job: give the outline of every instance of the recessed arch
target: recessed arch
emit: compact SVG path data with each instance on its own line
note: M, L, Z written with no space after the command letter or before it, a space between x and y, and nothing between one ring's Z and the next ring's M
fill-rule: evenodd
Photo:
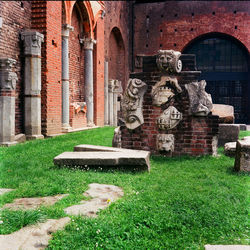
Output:
M218 33L208 33L210 34L205 34L194 39L181 51L185 54L196 54L196 59L197 69L203 71L199 79L205 79L207 82L207 91L212 95L213 103L222 104L226 104L234 106L235 114L235 121L238 123L250 123L250 115L248 111L250 95L249 66L249 53L247 49L240 41L233 37L226 34Z
M109 69L109 79L117 79L121 81L124 90L126 85L125 81L126 77L125 68L125 47L123 38L119 28L118 27L114 27L111 31L109 37L109 51L108 55Z

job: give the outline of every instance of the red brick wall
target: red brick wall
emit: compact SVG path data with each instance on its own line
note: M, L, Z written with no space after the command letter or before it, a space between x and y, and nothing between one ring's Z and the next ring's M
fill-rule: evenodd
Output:
M24 99L23 95L24 77L24 57L22 53L23 49L19 34L24 29L30 29L31 25L31 3L27 1L19 2L21 1L0 1L0 15L3 20L3 26L0 32L0 57L6 57L14 59L18 62L17 63L14 68L14 70L17 74L18 79L16 87L16 98L15 121L15 134L24 133Z
M166 1L164 2L145 4L136 4L134 7L135 18L134 19L134 56L137 54L144 54L151 55L156 54L159 49L172 49L181 51L195 38L207 33L216 32L224 33L233 36L244 44L250 52L250 31L249 27L250 21L250 6L248 1Z
M79 39L83 30L81 30L81 20L76 6L75 6L72 13L71 25L75 30L70 32L69 43L69 52L70 56L69 61L69 68L70 90L70 104L77 102L84 102L84 50L83 45L80 44ZM74 110L72 105L70 108L71 112L70 113L70 125L74 128L81 128L86 126L86 114L82 112L75 114Z
M104 19L105 21L105 58L109 63L109 72L110 74L109 79L116 77L123 81L123 85L127 84L129 73L129 57L130 45L129 47L130 42L129 38L130 32L130 13L129 2L125 1L104 1L105 5L106 15ZM120 31L121 36L116 36L116 39L111 33L114 28ZM116 71L115 72L117 61L120 62L120 70ZM123 42L124 49L121 47ZM122 65L124 61L124 67Z
M62 3L58 1L32 1L32 28L37 30L44 34L45 37L44 42L42 45L42 89L41 93L42 101L42 133L47 135L61 132L61 42L62 44L61 35L62 4Z

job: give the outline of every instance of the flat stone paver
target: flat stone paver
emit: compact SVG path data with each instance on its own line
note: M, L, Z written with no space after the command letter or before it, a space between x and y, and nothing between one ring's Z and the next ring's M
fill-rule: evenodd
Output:
M70 217L66 217L58 219L50 219L45 222L30 226L25 227L11 234L5 235L0 235L0 249L5 250L30 250L45 249L48 245L48 243L52 236L51 234L57 231L64 228L70 221Z
M144 169L150 170L150 165L149 160L150 152L146 151L134 151L130 150L129 152L65 152L59 155L54 158L54 164L61 166L73 166L71 167L78 166L117 166L121 165L122 166L134 166L138 167L139 166Z
M67 196L69 195L67 194L60 194L62 195L50 196L46 197L28 198L23 198L15 199L13 203L9 203L4 205L3 208L5 209L7 208L13 210L26 209L24 210L32 209L36 209L41 206L49 206L54 204L58 201Z
M0 195L4 195L2 194L13 191L14 189L0 188Z
M101 209L103 209L109 206L109 204L113 202L124 195L124 194L121 188L113 185L109 185L94 183L93 183L89 185L89 189L84 193L85 196L89 196L93 198L93 199L86 201L81 201L81 204L77 205L74 205L63 210L68 214L71 215L82 215L90 217L97 217L97 212Z
M205 245L205 250L250 250L250 246L244 245Z

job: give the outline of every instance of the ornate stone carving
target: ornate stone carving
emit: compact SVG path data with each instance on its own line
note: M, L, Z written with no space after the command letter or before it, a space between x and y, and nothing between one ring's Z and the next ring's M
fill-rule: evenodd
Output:
M62 31L62 35L63 37L67 37L68 39L70 32L70 31L74 31L74 27L69 25L70 24L64 24L63 27Z
M109 92L116 93L122 93L123 90L122 89L121 81L120 81L116 79L110 79L109 82L108 86L109 90Z
M21 33L21 39L24 40L24 44L25 50L24 49L25 55L34 55L41 56L41 44L44 40L44 35L36 31L28 30Z
M157 135L157 139L156 144L157 142L157 147L158 151L168 152L168 153L172 154L173 151L174 153L174 135L172 134L159 134Z
M134 129L138 127L144 123L142 108L143 98L145 93L147 89L147 87L146 83L145 83L139 79L129 79L123 98L121 104L122 108L122 112L125 122L126 127L130 129Z
M180 59L181 53L177 51L171 50L159 50L158 53L156 60L156 63L159 70L165 73L169 73L169 74L182 72L181 71L182 69L182 63Z
M182 113L181 113L173 106L171 106L167 108L157 120L157 122L159 129L164 129L168 130L172 129L177 126L182 119Z
M207 116L211 111L213 107L211 95L206 92L205 89L206 85L206 81L204 80L203 80L199 82L192 82L188 84L185 85L186 90L187 89L189 97L190 105L190 113L196 116Z
M82 39L80 39L80 43L83 43L84 45L84 49L87 50L93 50L93 45L97 43L97 41L91 38L86 37Z
M114 132L114 136L112 142L112 147L122 148L120 147L122 147L121 138L121 132L120 127L116 127L118 128L115 128Z
M12 91L16 89L16 82L18 78L15 72L12 72L12 68L14 64L15 66L16 60L9 58L0 58L0 89L6 91Z
M182 92L182 90L178 83L178 79L167 76L162 76L160 81L155 84L152 88L151 94L153 101L153 105L160 106L163 104L167 103L176 93L178 93Z

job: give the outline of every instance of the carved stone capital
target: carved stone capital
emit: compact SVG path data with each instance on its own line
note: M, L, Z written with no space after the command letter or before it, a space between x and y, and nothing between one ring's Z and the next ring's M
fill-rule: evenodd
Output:
M23 31L21 34L21 38L24 42L24 46L25 50L24 49L25 55L34 55L41 56L41 44L44 40L44 35L36 31L28 30L27 31Z
M16 61L16 60L9 58L0 58L0 89L6 91L12 91L16 89L16 82L18 78L15 72L12 72L12 67L15 65Z
M62 36L65 37L69 37L70 31L74 31L74 27L69 25L70 24L64 24L63 27L62 32Z
M84 37L86 38L81 39L81 43L82 41L84 45L84 49L87 50L93 50L93 45L96 44L96 40L93 40L95 39Z
M156 63L158 68L161 72L170 74L177 73L181 72L182 68L182 63L180 59L181 53L177 51L171 50L159 50L156 59Z
M110 79L108 85L109 92L116 93L122 93L123 90L121 85L121 81L120 81L116 79Z
M134 129L138 127L144 123L143 115L142 110L143 98L145 93L147 89L147 87L146 83L145 83L139 79L129 79L123 98L121 103L122 109L123 119L124 117L126 127L130 129Z
M172 134L158 134L156 139L156 143L158 151L165 152L169 153L171 156L174 151L174 135Z

